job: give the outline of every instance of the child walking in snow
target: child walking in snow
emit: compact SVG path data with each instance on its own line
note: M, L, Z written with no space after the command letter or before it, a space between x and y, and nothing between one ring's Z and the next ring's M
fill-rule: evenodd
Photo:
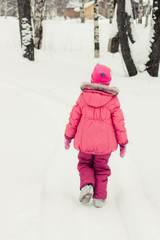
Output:
M123 114L120 105L117 95L118 95L118 89L114 87L110 87L109 85L111 81L111 69L103 65L96 65L91 76L91 83L83 83L81 87L82 92L77 101L70 114L69 122L66 127L65 132L65 149L69 149L70 147L71 140L74 139L74 147L79 151L78 158L79 160L78 165L78 169L80 177L80 194L79 199L83 204L88 203L93 196L93 205L98 208L104 206L107 196L107 186L108 178L111 173L108 163L111 153L117 149L118 145L120 146L120 156L124 157L126 150L126 144L128 143Z

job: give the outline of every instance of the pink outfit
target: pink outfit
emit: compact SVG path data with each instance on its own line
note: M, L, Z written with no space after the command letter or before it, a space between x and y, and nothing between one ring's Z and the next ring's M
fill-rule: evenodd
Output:
M116 150L118 145L122 145L127 143L127 137L126 130L124 124L124 119L122 111L120 108L120 104L118 99L116 95L112 95L117 93L117 89L108 86L97 84L83 84L82 87L83 91L80 95L77 101L70 114L69 122L66 127L65 134L66 138L70 139L74 139L74 146L78 151L83 152L90 154L101 155L108 154ZM113 92L111 94L107 92ZM99 90L96 89L101 89L101 91Z
M87 184L92 184L94 188L94 198L101 199L105 199L107 196L106 186L107 188L108 177L111 173L108 165L108 161L111 153L117 149L118 145L123 146L128 143L127 137L123 114L120 108L120 104L117 96L118 92L117 88L112 87L95 83L85 83L81 86L82 92L77 101L70 114L69 122L66 127L65 134L65 138L68 140L72 140L74 137L74 147L80 152L78 156L79 159L78 168L80 176L80 189Z
M107 85L111 84L110 83L112 78L111 75L111 69L104 65L100 65L98 63L95 67L91 76L91 83L99 83Z
M94 188L94 195L93 197L97 199L106 199L107 197L107 188L108 178L111 174L111 171L108 165L108 161L110 156L110 154L102 155L95 155L83 153L80 152L78 155L79 162L78 165L78 169L80 176L80 180L81 184L80 185L80 189L87 184L92 184Z

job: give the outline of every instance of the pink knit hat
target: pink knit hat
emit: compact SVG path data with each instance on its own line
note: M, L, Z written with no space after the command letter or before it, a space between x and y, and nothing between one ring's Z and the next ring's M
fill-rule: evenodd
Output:
M91 76L91 83L98 83L106 85L109 85L111 81L112 77L111 76L111 69L104 65L97 64L95 67Z

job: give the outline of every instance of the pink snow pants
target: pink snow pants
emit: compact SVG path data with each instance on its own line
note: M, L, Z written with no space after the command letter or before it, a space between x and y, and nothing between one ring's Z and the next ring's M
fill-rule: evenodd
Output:
M111 154L101 155L96 155L79 152L78 156L79 162L77 168L79 172L80 178L80 190L84 185L88 184L92 184L94 189L94 195L93 197L97 199L106 199L107 197L107 188L108 178L111 174L111 171L108 165L108 162Z

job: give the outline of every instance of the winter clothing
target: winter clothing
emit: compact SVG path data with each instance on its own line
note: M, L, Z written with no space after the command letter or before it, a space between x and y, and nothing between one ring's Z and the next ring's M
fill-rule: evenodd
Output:
M93 204L96 208L100 208L104 206L106 202L106 200L104 199L93 199Z
M79 201L83 203L84 204L89 202L93 196L93 187L90 183L89 185L85 185L81 190L79 198Z
M91 83L83 83L81 87L82 92L77 101L70 114L69 122L66 127L65 132L65 148L69 149L71 140L74 139L74 146L79 152L78 156L79 162L77 167L80 175L80 188L81 190L79 200L83 203L88 203L93 196L93 203L95 207L101 207L105 204L105 200L107 197L107 188L108 178L111 173L108 163L111 153L116 150L119 143L120 147L120 156L124 158L125 150L125 146L128 142L127 137L123 114L120 108L120 104L117 96L119 92L117 88L108 86L111 80L111 70L103 65L97 65L94 69L91 78Z
M93 72L91 76L91 83L99 83L107 85L109 85L111 81L111 69L104 65L99 65L98 63L95 67Z
M126 151L126 145L122 145L121 147L120 145L120 156L122 159L125 155Z
M80 95L77 101L70 114L70 119L65 131L65 136L70 139L74 139L74 146L78 151L90 154L101 155L108 154L117 149L118 144L123 145L127 143L127 139L126 130L124 124L124 119L122 111L120 108L120 104L117 96L118 92L117 88L106 86L104 85L88 83L89 84L83 84L81 88L83 91Z
M81 189L87 184L92 184L92 185L94 188L94 196L92 197L99 199L105 199L107 196L107 192L106 187L107 189L108 178L111 174L111 171L108 165L109 158L111 154L101 155L96 155L84 153L80 152L78 155L79 162L77 167L79 172L80 178L80 189Z

